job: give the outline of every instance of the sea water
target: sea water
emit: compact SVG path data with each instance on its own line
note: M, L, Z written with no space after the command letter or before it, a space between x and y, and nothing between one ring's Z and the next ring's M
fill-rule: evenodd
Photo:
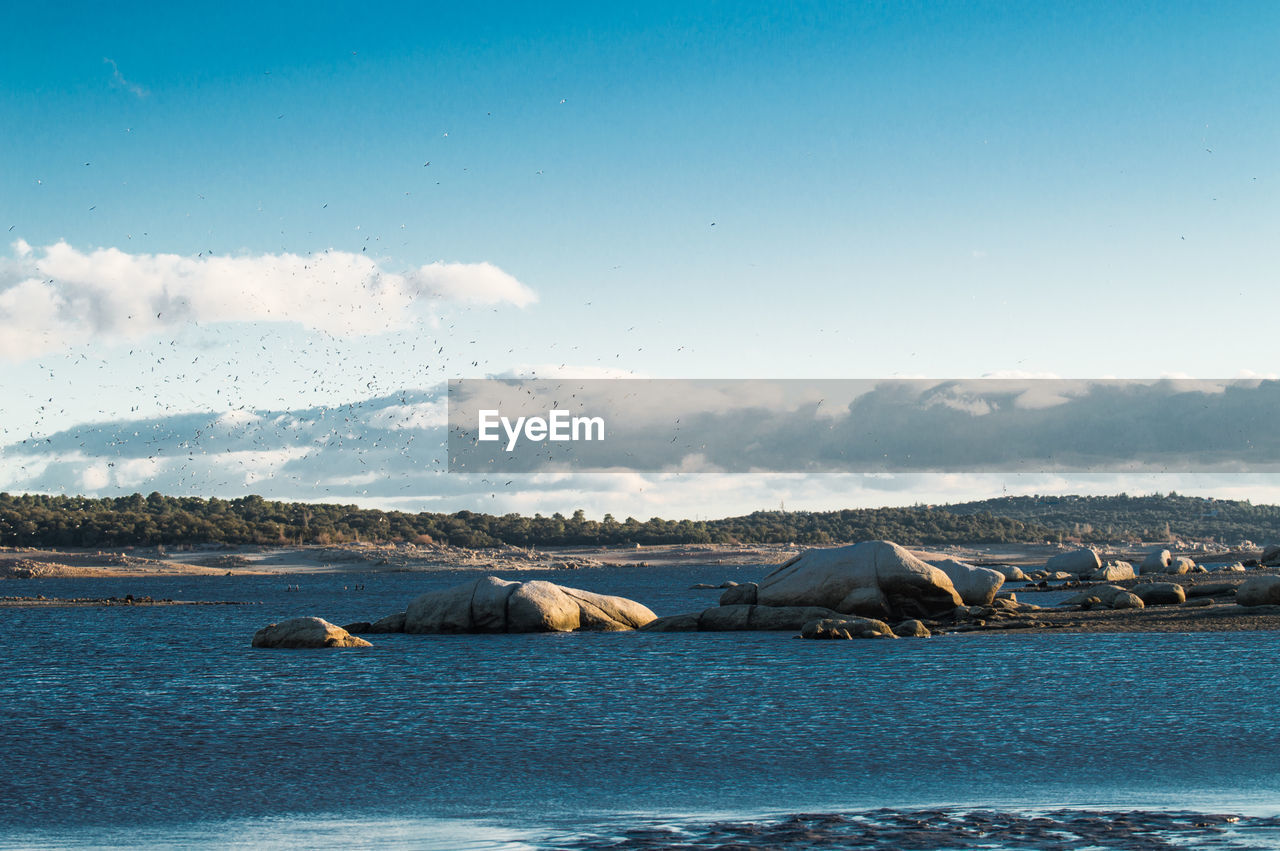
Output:
M475 578L476 572L11 580L2 593L66 597L142 595L190 600L254 600L254 606L0 608L0 745L6 789L0 797L0 843L10 847L190 845L496 848L562 846L643 826L765 818L800 812L990 808L1022 812L1068 807L1280 815L1280 685L1274 633L1122 634L967 634L920 640L824 642L796 640L790 633L616 633L555 635L369 636L376 647L360 650L254 650L248 644L256 628L290 617L315 614L339 624L400 612L414 595ZM709 566L503 573L504 579L537 578L637 599L664 615L715 605L719 591L690 591L691 583L758 579L760 568Z

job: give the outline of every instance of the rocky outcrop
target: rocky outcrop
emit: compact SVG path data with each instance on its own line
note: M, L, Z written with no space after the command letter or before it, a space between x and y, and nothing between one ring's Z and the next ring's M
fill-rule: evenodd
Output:
M944 572L922 561L898 545L884 541L871 541L845 547L809 550L779 566L758 584L757 603L763 606L819 606L839 613L894 620L932 617L953 611L962 601L951 581Z
M257 648L351 648L372 646L368 641L351 635L344 629L318 617L300 617L269 625L257 631L253 637L251 645Z
M1130 589L1130 592L1139 597L1146 606L1159 605L1179 605L1185 602L1186 598L1185 592L1182 586L1176 583L1163 582L1165 583L1146 583L1137 585Z
M1165 570L1172 561L1172 556L1169 550L1164 549L1157 551L1153 551L1146 556L1141 563L1139 569L1142 575L1157 573L1164 573Z
M800 630L807 622L826 619L842 619L842 614L823 607L793 606L780 607L736 604L706 609L699 613L675 615L656 619L640 628L645 631L660 632L707 631L735 631L758 630L767 631Z
M1267 576L1256 576L1245 580L1238 588L1235 599L1240 606L1255 606L1280 604L1280 576L1269 575Z
M411 601L403 617L402 631L409 633L457 633L611 631L639 628L655 619L655 615L646 607L634 601L561 586L546 581L511 582L489 576L452 588L423 594ZM374 623L394 626L397 614Z
M932 565L945 573L959 595L964 605L989 605L1005 581L1004 575L996 570L972 566L953 559L938 561L931 561Z
M801 627L801 637L808 639L844 639L867 638L897 638L896 634L882 620L845 616L834 619L824 619L809 621Z
M1102 562L1097 552L1090 548L1083 548L1055 555L1047 561L1044 569L1050 573L1063 572L1078 576L1085 576L1093 573L1102 567Z

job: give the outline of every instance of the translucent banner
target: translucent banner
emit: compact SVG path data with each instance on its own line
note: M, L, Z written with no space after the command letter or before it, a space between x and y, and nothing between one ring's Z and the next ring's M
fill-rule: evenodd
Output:
M550 470L715 473L805 472L1280 472L1280 382L1272 380L851 379L847 380L759 379L463 379L451 381L448 388L449 471L472 473L524 473Z

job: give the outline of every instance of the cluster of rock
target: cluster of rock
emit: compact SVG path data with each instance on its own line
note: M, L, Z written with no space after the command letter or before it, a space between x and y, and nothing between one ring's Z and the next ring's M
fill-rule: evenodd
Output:
M1130 562L1121 560L1104 560L1098 552L1091 548L1081 548L1054 556L1046 562L1043 570L1029 572L1025 575L1029 581L1055 580L1069 580L1116 582L1153 574L1178 575L1209 572L1209 569L1184 556L1175 556L1167 549L1150 552L1136 567ZM1224 570L1244 570L1243 565L1220 567Z
M1118 560L1103 560L1097 551L1090 548L1083 548L1058 554L1048 560L1043 569L1029 572L1025 574L1026 581L1035 582L1059 581L1068 582L1093 581L1113 582L1136 578L1138 574L1130 562Z
M331 647L372 646L349 633L515 633L631 630L655 620L655 614L645 606L625 598L603 595L542 581L512 582L488 576L452 588L425 593L412 600L404 612L394 613L374 622L358 622L339 628L319 618L298 618L260 630L253 640L254 647Z
M1142 609L1149 603L1153 605L1164 603L1172 592L1167 588L1157 588L1155 584L1147 584L1128 589L1115 585L1105 584L1091 587L1062 602L1063 606L1077 607L1083 610L1112 609ZM1170 583L1161 583L1180 590L1180 586ZM1183 602L1184 597L1176 602Z
M493 576L487 576L449 589L424 593L410 602L405 612L391 615L372 625L370 631L400 631L413 634L444 633L515 633L631 630L643 626L657 617L647 607L622 597L608 596L538 580L523 582L506 581Z
M489 575L455 587L418 595L405 609L376 621L337 626L319 618L296 618L258 630L253 639L254 647L366 647L372 645L351 633L508 633L643 630L655 632L769 630L798 631L802 637L818 639L925 637L941 629L949 631L1037 626L1027 616L1041 607L1025 604L1001 589L1006 581L1032 580L1038 576L1063 576L1080 583L1101 580L1062 604L1080 609L1141 609L1149 606L1210 604L1213 597L1234 597L1243 606L1280 605L1280 575L1253 576L1238 587L1230 583L1184 585L1171 581L1142 581L1127 588L1109 583L1155 574L1176 575L1205 570L1187 558L1175 559L1166 549L1147 556L1137 571L1127 562L1104 562L1096 551L1085 548L1054 556L1042 570L1025 574L1017 567L978 568L950 559L927 563L891 541L872 541L844 547L809 550L783 563L757 583L724 583L719 605L696 612L659 618L641 603L541 581L511 582Z
M932 634L929 625L941 628L1039 608L1018 603L1009 595L1000 599L1000 589L1008 575L1001 570L973 567L951 559L928 563L888 541L872 541L844 547L810 550L782 564L758 583L746 583L730 587L721 595L720 605L703 611L660 618L643 627L649 631L796 630L805 638L922 637Z
M1174 557L1168 549L1150 552L1140 564L1140 575L1158 574L1181 575L1192 573L1207 572L1204 568L1199 567L1194 560L1185 556Z

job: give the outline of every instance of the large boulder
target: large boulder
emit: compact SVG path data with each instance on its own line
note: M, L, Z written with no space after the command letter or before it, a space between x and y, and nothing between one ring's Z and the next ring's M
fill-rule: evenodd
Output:
M922 561L898 545L885 541L871 541L838 548L809 550L779 566L758 584L757 603L766 606L819 606L841 613L896 620L944 615L963 603L951 581L944 572Z
M252 639L251 646L258 648L341 648L372 647L369 642L350 634L344 629L318 617L299 617L269 625L257 631Z
M1028 578L1021 568L1013 565L993 565L989 568L1002 574L1006 582L1023 581L1027 581Z
M635 629L655 619L654 612L634 601L561 586L546 581L512 582L487 576L462 585L423 594L411 601L404 613L402 631L409 633L463 633L607 631ZM394 615L382 620L394 620Z
M1130 592L1123 592L1113 597L1110 604L1110 608L1117 610L1130 609L1140 609L1145 608L1145 604L1139 596Z
M1255 576L1245 580L1238 588L1235 599L1238 604L1244 606L1255 606L1280 604L1280 576L1269 575L1265 576Z
M1083 548L1062 553L1049 558L1044 569L1051 573L1058 572L1063 572L1078 576L1083 576L1091 574L1098 570L1102 565L1101 559L1096 551L1090 548Z
M1088 576L1089 580L1096 581L1113 582L1136 578L1137 575L1132 564L1126 561L1109 561L1101 568Z
M1273 543L1265 546L1259 561L1262 566L1276 566L1280 565L1280 544Z
M1158 551L1154 551L1150 553L1144 558L1139 567L1140 573L1143 575L1157 573L1164 573L1165 570L1172 561L1172 556L1169 550L1163 549Z
M990 605L996 594L1005 581L1005 576L996 570L972 566L953 559L928 562L945 573L959 595L964 605Z
M1197 566L1194 560L1185 556L1178 556L1173 558L1169 565L1165 568L1164 572L1171 575L1182 575L1196 571Z
M1131 588L1130 592L1140 598L1146 606L1159 605L1179 605L1185 602L1186 598L1185 592L1182 586L1176 583L1164 582L1160 583L1146 583L1137 585Z

